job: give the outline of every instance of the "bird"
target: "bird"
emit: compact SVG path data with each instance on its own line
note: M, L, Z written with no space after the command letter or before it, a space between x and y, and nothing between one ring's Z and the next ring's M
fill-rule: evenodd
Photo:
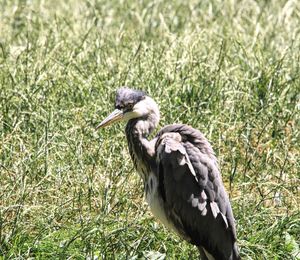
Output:
M164 225L185 240L198 248L201 260L235 260L240 259L236 233L235 221L228 195L225 190L215 154L209 142L201 132L186 124L173 124L163 127L151 141L148 137L158 125L160 118L160 112L157 104L146 92L123 86L116 91L115 104L115 110L104 119L95 129L102 128L121 121L127 122L125 130L130 155L136 170L143 181L144 186L145 198L153 215Z

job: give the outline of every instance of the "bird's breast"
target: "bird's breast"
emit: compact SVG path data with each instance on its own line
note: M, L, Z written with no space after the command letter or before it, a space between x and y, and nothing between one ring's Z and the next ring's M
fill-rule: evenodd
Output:
M148 204L153 215L164 225L169 229L178 233L172 222L167 218L167 215L165 211L164 202L158 191L158 180L156 176L152 173L150 173L148 178L145 184L145 192L146 200Z

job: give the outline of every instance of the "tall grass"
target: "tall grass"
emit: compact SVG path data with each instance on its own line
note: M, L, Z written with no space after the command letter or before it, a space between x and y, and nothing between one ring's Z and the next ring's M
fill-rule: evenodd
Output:
M300 151L300 78L300 6L299 1L248 1L244 0L218 1L106 1L86 0L48 1L2 0L0 6L0 206L0 258L33 258L168 259L191 259L197 256L196 250L165 229L153 219L143 198L143 186L129 158L122 124L95 132L94 127L113 107L114 92L122 84L145 90L159 103L162 116L160 126L176 122L189 124L202 131L211 142L218 156L224 182L230 195L237 222L238 239L243 259L299 259L300 223L299 205Z

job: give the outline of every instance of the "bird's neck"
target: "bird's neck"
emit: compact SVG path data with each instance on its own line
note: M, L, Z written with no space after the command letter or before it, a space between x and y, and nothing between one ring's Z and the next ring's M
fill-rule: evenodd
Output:
M159 120L159 115L155 113L151 113L153 114L149 114L147 118L132 119L128 121L126 128L126 135L128 143L129 151L135 167L139 174L145 182L147 180L150 173L153 169L155 160L154 156L155 150L155 139L149 141L148 137L158 124Z

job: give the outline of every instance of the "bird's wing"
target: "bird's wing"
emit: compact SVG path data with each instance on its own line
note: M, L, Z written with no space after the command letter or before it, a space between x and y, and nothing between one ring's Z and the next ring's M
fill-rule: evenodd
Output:
M186 125L171 125L162 129L157 136L156 148L158 169L159 185L159 191L164 202L165 210L167 217L173 222L174 226L179 228L178 233L184 232L183 237L188 238L192 244L202 247L217 259L238 259L233 256L238 255L236 245L236 235L234 219L230 203L222 182L218 167L216 158L210 145L204 136L198 131Z

